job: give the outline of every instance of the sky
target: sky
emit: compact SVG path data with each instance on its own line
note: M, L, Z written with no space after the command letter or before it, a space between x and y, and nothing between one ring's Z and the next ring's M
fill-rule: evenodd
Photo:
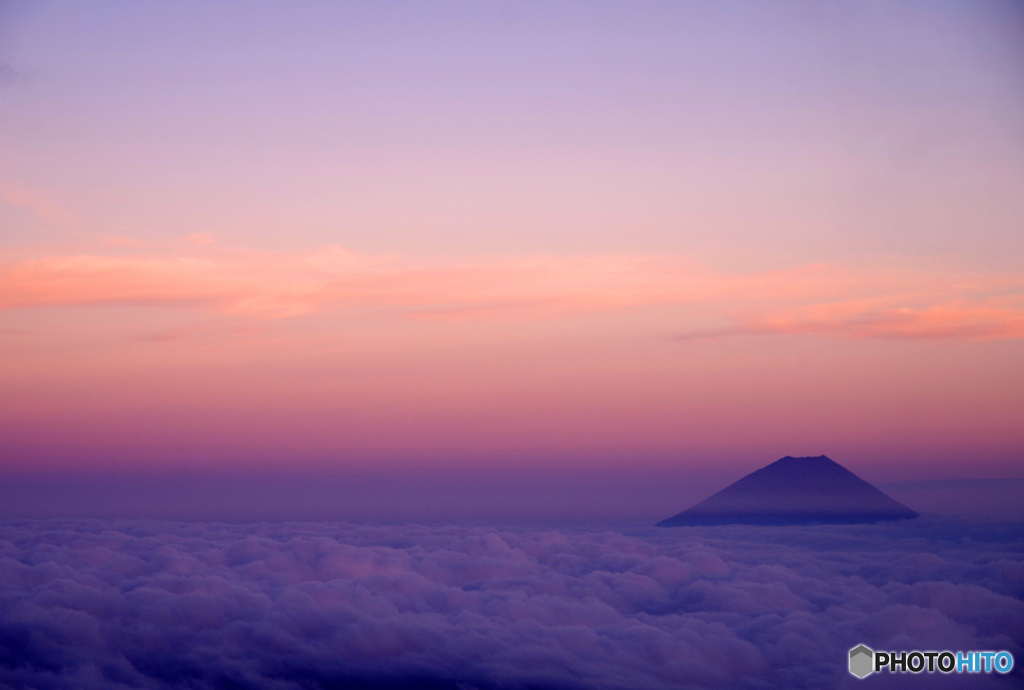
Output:
M1008 0L901 2L569 2L523 3L5 2L0 12L0 470L23 472L507 472L674 472L735 478L784 455L826 455L876 481L1021 477L1024 434L1024 9Z

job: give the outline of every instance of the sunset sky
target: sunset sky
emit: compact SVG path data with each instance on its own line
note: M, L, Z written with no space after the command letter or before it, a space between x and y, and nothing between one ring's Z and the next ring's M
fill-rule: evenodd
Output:
M1020 477L1024 450L1024 8L1009 0L920 0L902 3L734 2L356 3L6 2L0 6L0 457L3 470L471 469L753 469L783 455L823 454L880 478Z

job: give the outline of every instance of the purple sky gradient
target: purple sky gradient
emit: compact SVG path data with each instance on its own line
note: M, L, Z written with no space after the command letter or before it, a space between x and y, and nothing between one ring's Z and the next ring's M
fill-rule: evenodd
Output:
M73 472L55 476L53 472L7 473L0 478L0 519L59 517L63 518L213 520L232 522L311 520L386 523L424 522L433 523L537 525L578 525L596 527L650 526L704 499L740 478L718 469L686 470L490 470L355 472L346 474L284 473L229 474L188 471L153 473ZM1024 522L1024 480L961 479L875 482L884 492L924 515Z
M705 472L736 478L783 455L828 455L876 481L1022 477L1024 385L1024 138L1024 18L1017 2L943 0L906 2L522 3L4 3L0 23L0 471L170 473L185 465L210 474L398 472Z

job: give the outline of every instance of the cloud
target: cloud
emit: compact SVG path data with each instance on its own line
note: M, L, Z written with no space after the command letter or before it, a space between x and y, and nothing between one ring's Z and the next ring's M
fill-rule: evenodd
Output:
M709 309L723 325L712 329L685 331L680 338L782 333L800 333L852 338L941 339L1004 339L1024 337L1024 276L975 273L932 267L812 265L777 271L733 275L678 258L649 256L536 257L465 260L362 254L335 247L304 253L275 253L239 250L204 244L214 238L201 234L190 237L191 253L153 253L50 255L0 261L0 309L114 304L189 305L199 309L260 319L292 317L329 309L348 309L397 317L442 320L492 319L551 319L579 313L611 312L646 306L696 306Z
M677 274L677 266L656 259L625 257L548 258L498 261L449 261L363 255L335 247L303 255L269 254L255 252L225 251L205 256L165 255L104 256L91 255L49 256L9 263L0 270L0 308L100 304L196 304L228 312L267 317L292 316L328 308L351 307L379 309L426 318L490 318L503 315L534 316L566 312L602 310L679 300L707 288L695 278Z
M1014 296L979 297L972 301L964 299L915 308L903 307L898 308L852 302L825 304L781 310L748 318L743 325L686 334L681 339L767 334L817 334L864 339L920 340L937 339L991 340L1024 338L1024 296Z
M1024 635L1024 574L1018 525L948 523L933 518L902 524L789 528L732 527L614 532L550 531L447 526L360 526L336 523L233 525L194 523L83 521L8 523L0 528L0 683L11 687L142 688L505 688L831 688L845 678L846 650L860 642L876 648L1009 649L1019 656Z

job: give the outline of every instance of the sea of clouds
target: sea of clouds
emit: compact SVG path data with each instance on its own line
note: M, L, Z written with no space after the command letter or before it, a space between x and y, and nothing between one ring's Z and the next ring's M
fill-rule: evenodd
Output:
M1007 649L1024 665L1024 525L925 518L914 521L863 526L658 528L602 530L323 523L233 524L103 520L0 522L0 686L12 688L124 688L520 690L573 689L920 687L1021 688L1019 668L1008 676L873 675L861 682L846 673L847 650L862 642L876 649Z

